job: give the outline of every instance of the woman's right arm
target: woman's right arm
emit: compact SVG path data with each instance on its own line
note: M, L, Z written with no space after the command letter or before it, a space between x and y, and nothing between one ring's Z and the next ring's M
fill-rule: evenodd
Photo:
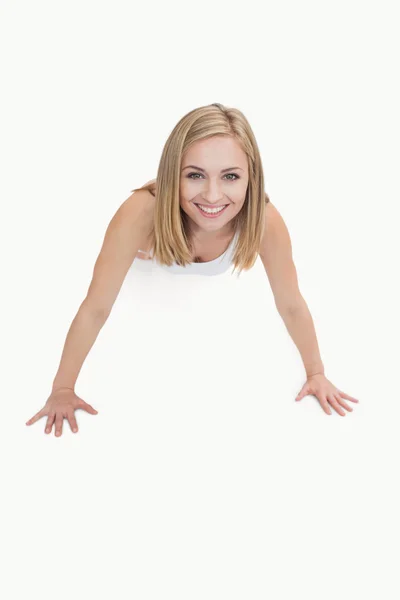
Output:
M58 369L52 385L52 393L61 388L68 388L74 390L77 379L83 364L100 331L108 317L104 314L98 313L83 302L71 324L67 334Z
M142 192L138 191L131 195L119 208L111 220L106 230L101 250L95 264L92 278L86 297L82 303L69 329L62 354L60 364L53 383L52 391L60 387L68 387L73 389L84 361L95 341L101 329L107 320L120 290L128 270L132 263L151 223L151 212L152 204L149 198L149 191Z
M153 215L153 196L146 190L139 190L130 196L119 208L111 220L106 230L101 250L95 263L92 279L86 296L70 326L65 342L59 366L53 382L51 394L44 408L26 423L31 424L52 410L55 411L62 397L63 408L65 412L65 400L68 389L72 393L67 397L76 404L75 385L84 361L108 318L126 275L143 241L150 231ZM78 406L73 407L86 408L90 405ZM55 415L57 431L57 414Z

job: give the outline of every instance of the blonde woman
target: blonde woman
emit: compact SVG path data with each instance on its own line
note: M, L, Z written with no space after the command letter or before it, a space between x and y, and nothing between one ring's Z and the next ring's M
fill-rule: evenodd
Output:
M269 280L277 309L301 355L307 379L295 400L310 394L315 395L326 414L331 414L331 407L343 416L352 409L346 401L359 402L337 388L325 377L312 318L306 303L299 290L289 234L282 217L265 192L262 163L256 140L249 123L241 111L217 103L192 110L177 123L165 143L159 165L156 179L135 190L121 205L108 225L88 291L69 329L51 393L44 407L25 424L30 425L47 415L45 432L50 433L54 424L56 437L60 435L66 417L73 432L78 432L75 410L80 408L97 415L96 410L75 394L75 384L83 363L111 311L128 270L135 258L155 260L159 265L175 274L197 273L205 275L216 275L231 266L239 272L252 268L259 254Z

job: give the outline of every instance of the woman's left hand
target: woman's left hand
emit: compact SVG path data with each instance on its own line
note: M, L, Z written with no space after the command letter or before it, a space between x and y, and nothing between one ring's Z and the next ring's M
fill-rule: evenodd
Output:
M308 395L312 395L316 396L323 410L328 414L332 414L329 404L342 416L346 415L344 408L348 411L354 410L343 400L346 399L354 402L358 402L358 400L346 394L337 388L322 374L317 374L307 378L307 380L295 400L298 401Z

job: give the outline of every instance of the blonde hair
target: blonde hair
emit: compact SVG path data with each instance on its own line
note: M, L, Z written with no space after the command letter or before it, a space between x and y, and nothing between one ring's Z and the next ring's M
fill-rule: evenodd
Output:
M179 200L180 172L183 155L193 143L210 137L223 135L233 137L238 141L248 158L249 178L245 201L241 210L233 219L234 234L239 232L232 260L235 269L248 270L253 266L257 258L265 220L265 205L270 200L264 189L264 178L261 157L255 137L249 123L241 111L216 103L194 109L181 118L170 134L164 146L158 168L156 179L139 188L135 188L132 192L146 188L156 199L155 203L154 220L150 234L153 251L153 258L160 264L170 266L175 262L183 267L192 262L192 248L188 232L188 217L181 207Z

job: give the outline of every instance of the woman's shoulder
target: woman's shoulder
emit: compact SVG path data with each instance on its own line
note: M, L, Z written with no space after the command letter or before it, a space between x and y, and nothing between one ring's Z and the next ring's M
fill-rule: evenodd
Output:
M155 185L156 180L154 179L146 183L142 186L138 188L131 190L132 194L131 198L137 197L141 197L145 206L148 207L149 211L153 211L155 203L155 191L156 183Z
M139 188L136 188L135 190L131 190L135 192L142 191L147 191L152 197L156 197L155 196L157 184L156 183L156 179L152 179L144 184Z
M131 196L132 202L132 208L139 201L143 207L141 225L140 248L136 257L142 259L151 258L150 252L152 244L151 235L154 223L155 197L153 186L156 180L151 180L139 188L134 189Z
M148 186L150 185L152 186L153 184L156 185L156 179L157 178L153 179L145 183L142 187Z

